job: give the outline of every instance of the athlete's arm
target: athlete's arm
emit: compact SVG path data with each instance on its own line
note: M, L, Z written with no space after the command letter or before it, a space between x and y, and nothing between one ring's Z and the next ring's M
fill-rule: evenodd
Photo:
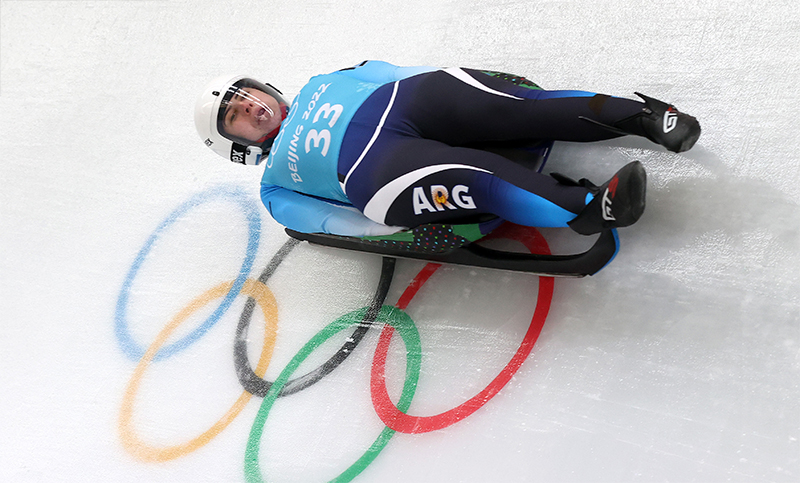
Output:
M293 230L306 233L325 233L349 236L376 236L392 234L405 229L401 227L389 226L377 223L369 219L355 208L328 202L274 185L262 184L261 191L262 201L274 219L279 223Z

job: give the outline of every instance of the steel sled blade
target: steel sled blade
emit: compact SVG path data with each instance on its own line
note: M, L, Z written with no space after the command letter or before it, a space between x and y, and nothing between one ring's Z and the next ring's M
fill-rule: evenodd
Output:
M557 277L582 277L595 274L608 264L615 256L618 250L619 242L616 230L609 230L602 232L591 248L581 253L565 255L549 255L509 252L485 247L473 242L444 252L435 253L394 248L390 246L367 243L362 238L316 233L303 233L286 228L286 232L290 237L313 244L363 252L379 254L385 256L421 260L432 262L487 268Z

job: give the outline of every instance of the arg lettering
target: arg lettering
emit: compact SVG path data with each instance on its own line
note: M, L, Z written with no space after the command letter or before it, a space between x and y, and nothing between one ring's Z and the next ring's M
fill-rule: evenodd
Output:
M478 209L472 197L468 195L469 187L464 185L456 185L452 190L452 196L448 188L442 185L431 185L429 190L430 196L430 200L426 195L426 190L422 187L414 187L412 194L412 204L415 215L420 215L424 211L432 213L448 210L467 209Z

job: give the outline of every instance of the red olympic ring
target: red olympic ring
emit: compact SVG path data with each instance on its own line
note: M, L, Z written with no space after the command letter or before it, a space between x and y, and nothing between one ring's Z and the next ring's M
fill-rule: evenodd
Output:
M395 329L386 324L381 334L375 354L371 374L371 396L376 413L387 427L400 433L423 433L442 429L466 418L483 406L499 392L511 379L529 355L543 327L552 301L554 282L553 277L540 277L537 304L528 330L515 354L504 368L486 388L464 403L454 408L434 416L412 416L399 410L391 400L388 394L385 378L385 368L389 345ZM493 234L492 238L506 238L522 242L533 253L550 254L549 248L544 238L536 229L506 224ZM398 308L404 310L420 289L440 265L428 263L409 285L396 304Z

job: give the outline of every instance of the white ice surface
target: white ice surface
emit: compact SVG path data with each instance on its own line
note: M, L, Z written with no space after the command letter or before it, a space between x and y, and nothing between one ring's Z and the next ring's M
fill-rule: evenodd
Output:
M261 401L254 397L226 429L200 449L167 462L143 462L123 446L118 427L125 389L138 363L124 354L114 330L115 310L127 274L146 241L166 217L194 195L224 184L244 190L260 218L261 235L251 275L255 277L286 238L257 200L259 171L221 162L197 138L191 117L196 93L209 79L225 72L243 72L270 81L292 98L309 77L374 58L404 65L468 66L520 73L548 88L575 88L630 96L636 90L674 103L699 118L705 131L695 150L676 156L637 138L588 145L560 144L547 169L602 180L631 159L641 159L650 174L648 209L639 224L621 231L622 251L612 265L593 278L555 281L553 305L537 344L513 380L477 413L443 430L424 434L396 434L356 481L775 481L800 482L800 161L798 150L800 13L792 0L636 2L425 0L386 1L1 1L0 6L0 472L0 482L244 481L245 447ZM408 308L422 339L422 371L412 414L435 414L456 406L481 390L508 361L525 332L534 307L538 280L532 276L448 267L435 275ZM368 380L378 331L373 331L338 370L312 388L276 402L265 424L258 461L270 481L322 481L334 477L357 459L384 428L371 406ZM146 346L197 295L237 275L248 239L245 211L233 198L222 198L198 205L162 232L132 283L127 315L133 339ZM185 442L207 430L242 393L232 363L232 340L244 300L241 296L215 326L185 351L149 366L132 410L135 430L147 444L169 446ZM267 378L273 380L306 341L335 318L369 303L380 271L380 258L300 245L268 283L278 303L278 335ZM390 392L397 400L403 372L402 344L395 338L387 367ZM422 263L399 262L388 304L393 304ZM345 340L342 333L314 353L308 366L321 362ZM256 316L250 331L251 357L256 359L264 321ZM217 303L201 307L180 329L186 335Z

